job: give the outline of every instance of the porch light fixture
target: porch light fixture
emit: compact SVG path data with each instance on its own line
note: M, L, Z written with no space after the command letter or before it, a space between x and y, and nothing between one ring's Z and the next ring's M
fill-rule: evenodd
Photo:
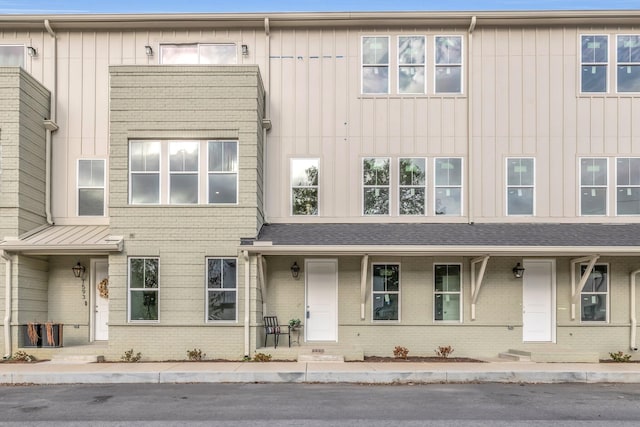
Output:
M515 267L513 267L512 271L515 278L522 278L525 270L524 266L523 268L520 263L517 263Z
M249 54L248 45L244 44L242 45L241 46L242 56L248 56Z
M29 46L27 48L27 52L30 57L37 57L38 55L37 49L35 47Z
M296 279L298 278L300 270L300 268L297 264L295 261L291 267L291 273L293 278Z
M149 45L145 45L145 52L147 56L153 56L153 50L151 46Z
M73 273L76 278L83 278L86 269L79 261L72 269Z

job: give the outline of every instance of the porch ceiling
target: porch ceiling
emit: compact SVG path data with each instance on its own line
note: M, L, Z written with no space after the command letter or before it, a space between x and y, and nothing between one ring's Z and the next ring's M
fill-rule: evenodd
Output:
M400 255L404 254L473 255L483 254L502 255L562 255L571 256L587 254L609 254L635 256L640 255L640 224L552 223L520 223L512 224L490 223L477 224L397 223L323 223L297 224L269 224L263 226L257 238L242 239L241 249L256 253L285 254L297 253L318 254L387 254Z
M103 225L54 225L36 229L16 239L6 238L0 242L0 250L4 250L9 252L26 253L37 255L72 254L105 254L111 252L120 252L123 248L123 238L118 236L110 236L109 226Z

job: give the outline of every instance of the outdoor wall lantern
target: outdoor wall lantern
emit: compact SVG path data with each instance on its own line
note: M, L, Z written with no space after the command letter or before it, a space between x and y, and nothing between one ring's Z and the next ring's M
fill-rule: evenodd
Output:
M145 45L145 52L147 56L153 56L153 50L151 46L149 45Z
M37 57L38 55L37 50L35 47L29 46L27 48L27 52L30 57Z
M525 270L524 266L523 268L520 263L516 263L518 264L514 267L513 267L512 271L515 278L522 278Z
M293 278L296 279L298 278L300 270L300 268L297 264L295 261L291 267L291 273Z
M79 261L72 269L73 273L76 278L83 278L86 269Z
M242 46L241 44L242 56L248 56L249 54L249 52L248 45L244 44Z

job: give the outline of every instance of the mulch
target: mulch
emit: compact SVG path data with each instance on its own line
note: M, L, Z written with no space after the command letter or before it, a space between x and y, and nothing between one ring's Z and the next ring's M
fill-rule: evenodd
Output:
M416 362L439 363L454 363L458 362L477 363L486 363L486 362L479 360L471 358L461 357L450 357L446 358L440 357L416 356L409 356L405 359L401 358L390 357L372 356L365 356L364 359L365 362L382 362L397 363Z

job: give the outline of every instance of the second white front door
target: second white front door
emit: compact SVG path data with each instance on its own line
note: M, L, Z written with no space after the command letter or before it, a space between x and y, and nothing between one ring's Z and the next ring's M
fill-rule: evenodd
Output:
M328 260L306 260L305 264L306 290L306 304L305 335L307 341L337 341L337 331L338 269L338 264L336 259Z
M524 260L523 293L523 342L555 342L555 331L554 327L555 321L555 262L552 260Z

